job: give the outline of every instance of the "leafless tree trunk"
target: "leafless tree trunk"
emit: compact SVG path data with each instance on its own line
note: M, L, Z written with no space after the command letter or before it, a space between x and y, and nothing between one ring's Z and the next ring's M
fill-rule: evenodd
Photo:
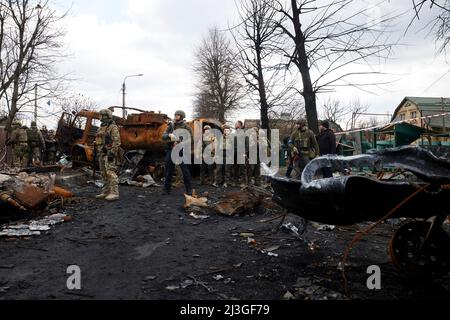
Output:
M51 8L48 1L26 0L7 0L0 3L0 99L6 99L9 113L8 126L13 120L22 107L35 99L33 90L36 84L40 86L40 98L50 96L52 92L58 89L64 80L64 76L59 76L55 70L55 64L63 58L62 47L62 39L64 33L58 24L66 15L61 15Z
M249 95L251 100L255 100L255 104L260 109L261 123L262 129L270 129L270 111L275 108L281 108L292 104L295 92L292 89L294 83L289 83L284 73L282 74L274 61L280 53L280 36L276 21L278 13L274 8L271 0L240 0L237 5L240 16L240 23L232 32L238 50L239 58L238 60L241 73L245 81Z
M368 81L354 80L355 76L379 74L373 67L371 58L382 59L389 55L393 44L388 42L390 23L395 16L371 17L369 13L371 7L358 7L357 2L352 0L330 0L326 1L304 0L290 0L288 5L279 0L274 5L284 19L278 25L289 41L285 54L288 60L286 64L289 69L294 64L302 76L303 89L298 92L304 97L308 124L313 131L318 132L318 121L316 103L316 95L321 92L329 91L341 86L351 86L367 91L364 87L374 86L386 83L386 80L376 81Z
M210 30L206 38L204 38L201 46L196 49L196 61L194 65L194 71L198 80L197 87L198 91L197 96L197 100L208 97L209 111L215 115L222 123L225 123L227 114L232 111L238 108L238 103L242 96L242 86L239 81L239 77L237 67L235 60L235 55L232 51L230 42L225 35L216 28ZM197 115L201 110L196 110Z

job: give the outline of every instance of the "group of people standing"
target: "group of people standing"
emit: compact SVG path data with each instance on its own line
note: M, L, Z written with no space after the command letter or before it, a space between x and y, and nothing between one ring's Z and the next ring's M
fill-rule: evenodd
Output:
M249 164L249 150L258 150L258 131L255 127L255 139L248 136L238 136L244 133L244 125L242 121L237 121L235 125L236 133L233 134L230 127L226 125L221 128L223 132L223 139L221 144L217 147L212 127L206 124L203 128L203 134L202 155L208 146L211 151L211 156L215 159L214 163L206 163L202 156L202 161L200 172L200 183L203 185L210 184L215 187L244 186L252 183L259 186L261 182L260 173L260 161L256 164ZM193 135L191 127L185 121L185 112L180 110L175 113L175 121L169 125L163 136L164 140L168 141L168 145L165 163L165 182L163 194L170 194L172 186L172 181L175 171L175 164L172 158L172 151L177 144L192 144L192 139ZM187 195L192 193L192 180L190 168L190 164L182 162L180 166ZM190 139L183 141L181 137L177 137L174 132L179 129L183 129L190 133ZM238 139L244 140L244 154L240 157L238 156L239 146ZM233 160L228 156L234 154Z
M317 136L307 126L307 121L304 119L299 119L296 124L296 129L287 141L289 164L286 174L287 177L291 177L293 171L297 172L295 177L300 178L303 171L306 166L310 161L319 156L330 155L336 154L336 138L334 132L330 128L330 123L327 121L321 121L319 128L319 135ZM330 178L333 176L330 168L322 168L323 178Z
M222 143L216 144L214 133L210 125L203 126L202 161L200 173L200 181L202 185L209 184L215 187L244 186L251 184L260 185L261 181L259 148L263 147L267 148L267 141L258 135L258 128L252 128L256 134L245 134L243 121L236 121L234 134L227 125L222 127L223 134ZM96 136L96 149L105 186L97 198L113 201L119 199L117 168L118 150L121 144L119 130L113 120L112 111L103 109L100 113L102 124ZM307 128L305 120L301 119L297 123L297 129L291 136L289 140L292 161L288 173L289 177L294 169L300 173L310 160L320 155L336 153L336 141L327 121L321 123L321 132L317 138L312 131ZM165 177L163 195L171 194L172 182L176 168L174 155L184 159L183 154L184 150L192 150L193 140L193 134L191 126L185 121L186 115L184 111L179 110L175 114L174 122L169 122L168 126L163 135L163 140L167 142L165 165ZM183 161L178 163L183 178L186 194L192 194L191 162ZM205 150L209 150L215 161L207 163L203 157ZM251 157L251 152L257 152L256 161L249 161ZM177 136L178 130L183 130L188 134ZM330 176L331 172L324 172L324 176ZM181 144L183 148L174 148Z
M21 168L43 165L52 165L56 163L57 157L58 144L54 130L48 130L44 125L41 130L39 130L35 121L31 122L30 129L25 125L23 125L18 121L13 122L10 138L7 144L12 146L13 150L13 158L12 163L14 167Z
M215 156L221 157L223 161L217 161L216 164L207 164L203 162L201 167L200 178L201 184L205 185L209 183L215 187L223 186L224 188L238 186L242 187L250 184L261 185L260 166L260 161L258 153L259 141L258 128L251 128L255 131L254 135L245 135L244 129L244 125L242 121L235 122L235 133L232 134L231 129L228 125L223 126L223 141L221 150L215 150L216 145L214 136L211 132L211 127L207 125L203 128L204 132L203 139L203 152L208 146L212 145L212 149ZM257 152L257 163L251 163L250 158L250 152ZM239 140L241 141L243 151L239 147ZM231 159L229 156L230 154L234 156ZM243 155L238 153L244 151Z

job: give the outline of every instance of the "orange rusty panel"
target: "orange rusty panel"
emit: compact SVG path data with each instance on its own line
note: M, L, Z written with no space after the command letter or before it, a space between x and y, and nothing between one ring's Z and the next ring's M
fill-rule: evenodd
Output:
M125 126L120 129L122 148L126 150L133 150L144 149L150 151L163 151L167 144L168 143L162 140L163 135L168 125L165 123L157 127L137 126Z
M140 126L152 124L158 126L159 126L165 123L165 119L166 115L164 114L157 113L151 112L144 112L146 113L134 114L129 115L124 125L127 126Z
M44 190L39 188L32 185L26 185L21 192L15 192L14 197L15 199L25 207L29 209L34 209L45 202L48 199L48 195Z

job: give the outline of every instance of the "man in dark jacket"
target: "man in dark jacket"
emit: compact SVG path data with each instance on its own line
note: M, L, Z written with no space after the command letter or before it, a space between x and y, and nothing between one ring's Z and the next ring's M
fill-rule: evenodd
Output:
M165 172L165 181L163 194L166 195L170 194L171 190L172 182L173 175L175 171L175 164L172 160L172 152L174 147L178 144L182 144L186 145L191 144L192 138L192 130L190 126L185 122L186 115L184 111L180 110L175 113L175 123L170 124L163 135L163 140L168 141L168 146L166 151ZM188 195L192 195L191 177L190 168L190 164L182 162L180 166L183 176L185 188ZM179 129L184 129L189 133L189 137L187 141L182 139L182 137L178 137L173 133ZM179 156L184 156L181 152Z
M329 121L322 121L319 127L320 131L317 139L318 141L320 152L320 156L332 154L336 154L336 138L334 132L330 128ZM331 168L323 168L323 178L330 178L333 176Z

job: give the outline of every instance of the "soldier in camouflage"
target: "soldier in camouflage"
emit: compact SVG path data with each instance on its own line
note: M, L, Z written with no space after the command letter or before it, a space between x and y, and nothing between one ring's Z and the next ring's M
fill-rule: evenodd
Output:
M45 150L45 142L43 136L41 132L37 127L36 121L32 121L30 129L27 130L27 138L29 150L30 159L29 160L32 165L42 165L42 155Z
M307 123L305 119L300 119L297 123L297 129L291 136L289 141L289 145L292 155L294 159L294 167L296 167L298 171L298 177L300 177L304 169L309 162L320 154L319 147L315 136L313 132L307 127Z
M96 196L97 199L104 199L108 201L114 201L119 199L119 189L117 171L119 148L121 144L120 132L118 126L114 123L112 112L107 109L100 111L101 125L97 133L95 143L96 150L102 177L104 181L104 186L101 194Z
M202 161L200 175L200 180L202 185L207 185L206 178L208 175L210 184L214 184L214 165L208 165L202 157ZM215 138L212 132L212 130L211 126L207 125L203 128L204 132L203 137L202 151L202 155L207 147L215 143Z
M227 154L230 153L233 148L233 137L231 133L231 128L225 124L222 128L223 130L223 141L222 150L218 150L215 152L216 160L216 165L214 181L213 186L217 188L222 184L224 188L227 188L229 184L231 185L233 181L233 173L234 165L228 162L234 161L231 159L227 159ZM219 157L223 157L222 164L218 163Z
M27 131L27 127L23 126L17 121L13 123L11 136L10 143L13 148L13 166L18 168L22 168L27 166L28 162L28 153L29 155L28 146Z
M55 131L53 130L49 130L45 138L44 137L46 148L46 155L45 160L47 164L54 165L56 162L57 142L55 135Z

